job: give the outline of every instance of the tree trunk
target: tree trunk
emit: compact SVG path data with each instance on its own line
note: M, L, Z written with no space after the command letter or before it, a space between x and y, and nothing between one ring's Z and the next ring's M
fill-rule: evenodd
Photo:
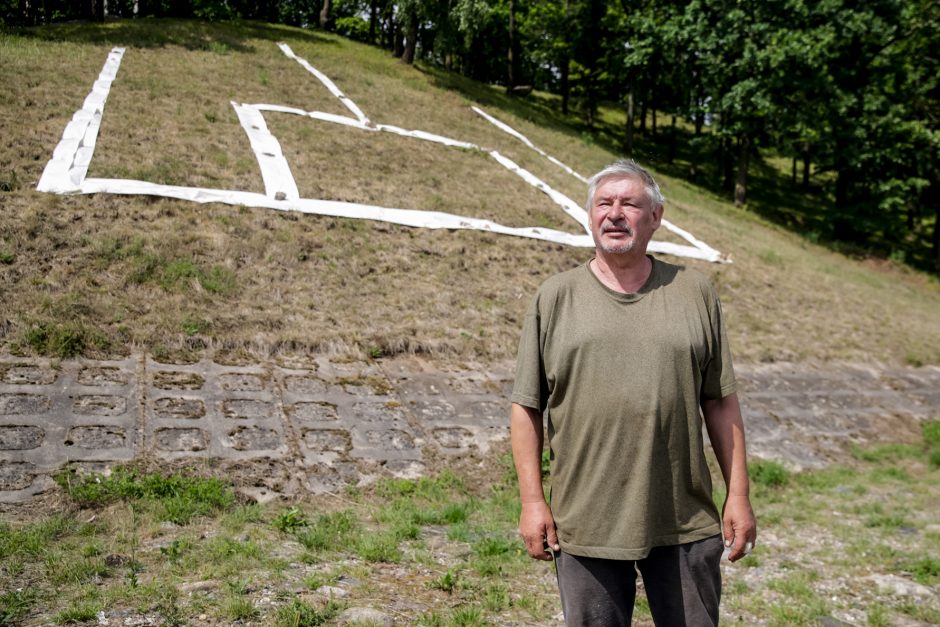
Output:
M513 94L515 87L519 84L520 78L520 58L521 54L519 48L518 34L516 31L516 0L509 0L509 28L508 33L509 39L507 73L507 81L506 88L508 93Z
M746 202L747 180L749 162L750 144L748 134L743 134L739 140L739 148L737 172L734 194L734 203L736 207L743 207Z
M933 247L934 267L937 272L940 273L940 201L935 204L935 222L933 232Z
M652 118L651 116L651 136L655 137L657 130L657 118L655 106L654 105L651 109Z
M568 36L571 31L567 28L570 17L570 0L565 0L564 11L566 27L565 32L565 45L560 62L561 85L562 107L562 114L567 115L569 111L569 97L570 93L569 76L570 57L568 44L569 42Z
M374 44L376 40L376 35L378 20L378 0L371 0L370 5L369 35L369 43Z
M320 28L324 30L330 30L331 17L330 13L331 13L332 0L323 0L323 5L319 17Z
M408 19L405 36L405 44L402 56L402 60L405 64L412 65L414 61L416 50L417 37L419 24L419 18L416 11L407 17Z
M704 112L702 109L702 102L697 96L695 100L696 104L696 109L694 117L695 129L695 137L699 137L702 133L702 129L704 121Z
M669 136L667 160L670 165L674 163L677 145L677 117L674 113L671 117L671 124Z
M632 157L634 145L634 101L632 83L628 89L626 108L626 122L624 144L624 152L627 157Z
M809 188L810 182L810 169L811 163L809 145L804 143L802 154L803 165L802 176L802 187L805 191Z
M797 156L792 157L791 176L791 186L795 188L797 185Z
M568 54L564 54L560 65L561 79L562 114L567 115L569 112L569 98L570 94L569 73L569 66L570 62Z
M647 106L647 102L645 98L642 102L640 110L640 131L645 137L646 133L646 128Z
M401 58L404 53L404 34L400 20L395 20L394 24L393 47L393 56L396 58Z

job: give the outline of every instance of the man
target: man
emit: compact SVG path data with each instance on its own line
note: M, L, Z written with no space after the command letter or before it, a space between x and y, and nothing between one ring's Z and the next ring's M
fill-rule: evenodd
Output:
M716 291L700 273L646 256L647 245L662 219L664 199L652 175L631 160L610 165L590 179L587 208L596 250L591 262L548 279L539 289L525 317L512 396L511 438L522 503L520 531L532 558L556 561L559 590L567 624L589 626L630 625L634 603L636 570L642 575L653 618L658 626L717 625L721 585L719 563L724 548L735 562L753 549L757 527L749 500L744 433L728 344ZM728 490L722 514L714 506L702 435L703 418ZM544 412L547 417L551 465L550 506L544 499L540 471Z

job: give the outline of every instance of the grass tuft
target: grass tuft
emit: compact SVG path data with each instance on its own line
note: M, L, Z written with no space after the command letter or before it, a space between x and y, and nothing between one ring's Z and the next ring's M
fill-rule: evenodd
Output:
M159 519L181 525L189 524L193 518L228 509L235 503L234 493L229 485L216 478L191 477L179 474L165 475L156 473L143 475L128 466L116 466L109 475L96 474L78 475L72 467L55 474L55 481L65 489L66 493L83 507L100 507L118 500L132 502L141 501L153 507Z
M778 488L784 486L789 482L790 474L784 466L778 462L774 461L757 460L749 465L749 474L750 478L756 485L771 488Z

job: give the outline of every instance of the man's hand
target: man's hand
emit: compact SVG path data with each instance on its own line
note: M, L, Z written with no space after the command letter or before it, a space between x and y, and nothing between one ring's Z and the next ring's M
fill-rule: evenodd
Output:
M726 547L730 548L728 559L734 562L749 554L755 545L757 536L756 521L749 499L748 495L727 495L723 509L723 534Z
M525 503L522 504L522 510L520 518L519 529L526 546L529 555L535 559L548 561L552 559L551 553L546 550L546 543L551 550L556 551L560 550L553 517L550 508L544 500Z

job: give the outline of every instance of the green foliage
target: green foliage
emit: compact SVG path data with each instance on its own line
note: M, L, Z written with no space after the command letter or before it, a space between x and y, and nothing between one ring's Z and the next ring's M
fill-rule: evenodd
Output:
M95 330L80 321L70 321L61 323L49 322L40 322L28 325L23 333L23 342L35 352L40 355L69 359L83 354L86 350L92 348L102 350L107 348L109 344L106 338Z
M338 550L354 545L358 540L361 531L361 524L353 512L348 510L332 513L322 514L296 534L296 538L304 547L311 551Z
M299 529L308 525L305 513L297 507L290 507L277 515L271 524L277 529L286 533L293 533Z
M118 500L131 502L142 501L151 505L160 519L182 525L187 524L195 517L226 509L234 503L234 493L228 485L216 478L191 477L179 474L168 475L156 474L141 475L131 467L117 465L109 475L98 474L78 475L74 469L65 469L55 475L55 481L66 490L70 497L84 507L99 507Z
M933 420L922 423L922 433L925 444L930 449L940 448L940 421Z
M281 607L277 610L275 627L313 627L324 624L333 619L344 609L344 605L331 599L322 610L308 603L295 599L287 605Z
M369 25L367 21L359 17L352 16L338 18L335 23L335 29L337 33L344 36L357 41L365 42L369 42Z
M770 488L778 488L787 484L790 478L790 474L783 465L778 462L772 461L758 460L753 462L749 466L749 475L752 482L759 486Z
M0 249L0 264L5 265L11 265L15 262L16 256L14 252L4 249Z
M18 624L20 619L24 617L29 611L36 601L36 593L35 589L29 588L13 590L0 593L0 625L13 625Z
M63 625L67 624L82 623L88 621L95 620L98 612L102 609L101 604L95 601L85 601L72 605L58 613L53 617L53 621L57 624Z
M927 556L906 564L905 570L910 572L915 581L922 584L930 586L934 585L940 581L940 558L931 556Z
M441 590L449 593L454 591L458 585L459 581L459 578L456 572L452 569L448 569L444 574L437 578L432 580L427 583L428 587Z
M363 559L369 562L381 562L392 563L400 561L402 555L398 545L399 538L395 532L380 532L361 537L355 547L356 554Z

